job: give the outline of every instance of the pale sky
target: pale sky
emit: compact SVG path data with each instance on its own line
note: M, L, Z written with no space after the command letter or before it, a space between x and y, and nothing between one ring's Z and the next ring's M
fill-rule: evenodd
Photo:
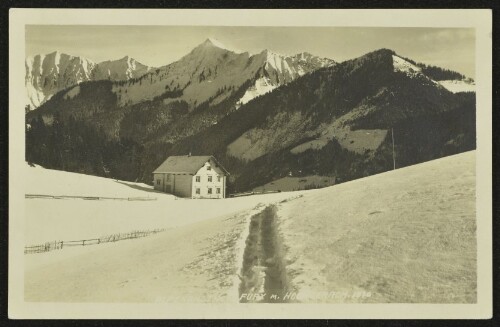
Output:
M287 55L305 52L339 61L351 59L380 48L390 48L400 55L424 63L454 70L473 78L475 77L475 38L474 29L454 28L413 28L349 27L209 27L179 26L118 26L64 25L26 25L26 56L51 53L56 50L72 55L85 57L96 62L118 59L128 55L144 64L156 67L163 66L179 59L209 37L215 38L228 48L257 53L265 49Z

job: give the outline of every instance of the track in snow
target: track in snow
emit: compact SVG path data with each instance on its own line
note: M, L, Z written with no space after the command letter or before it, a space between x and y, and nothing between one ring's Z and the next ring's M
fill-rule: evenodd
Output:
M260 212L251 217L249 229L250 229L246 244L240 278L239 297L241 303L281 303L288 302L287 296L288 286L281 242L277 229L276 220L276 205L270 205Z

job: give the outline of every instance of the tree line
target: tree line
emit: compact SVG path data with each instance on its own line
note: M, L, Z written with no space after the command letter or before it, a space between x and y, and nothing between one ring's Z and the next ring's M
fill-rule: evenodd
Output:
M141 169L141 155L144 150L143 146L123 137L117 140L108 138L103 129L91 126L70 116L68 120L62 120L57 111L50 120L40 115L26 123L26 162L35 163L47 168L128 180L137 180L138 173Z

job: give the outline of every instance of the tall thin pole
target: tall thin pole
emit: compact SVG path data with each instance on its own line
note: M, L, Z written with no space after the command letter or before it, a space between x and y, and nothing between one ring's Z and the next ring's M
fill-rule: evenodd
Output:
M391 128L392 142L392 148L393 164L393 170L397 169L396 168L395 158L394 141L394 137L393 128Z

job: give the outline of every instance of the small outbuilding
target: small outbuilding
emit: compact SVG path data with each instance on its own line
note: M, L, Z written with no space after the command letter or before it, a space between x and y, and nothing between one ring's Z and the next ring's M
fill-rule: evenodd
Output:
M153 172L154 178L154 189L160 191L181 197L190 198L198 198L217 199L226 197L226 178L229 174L225 168L216 161L215 157L209 155L205 156L196 156L186 155L184 156L170 156Z

